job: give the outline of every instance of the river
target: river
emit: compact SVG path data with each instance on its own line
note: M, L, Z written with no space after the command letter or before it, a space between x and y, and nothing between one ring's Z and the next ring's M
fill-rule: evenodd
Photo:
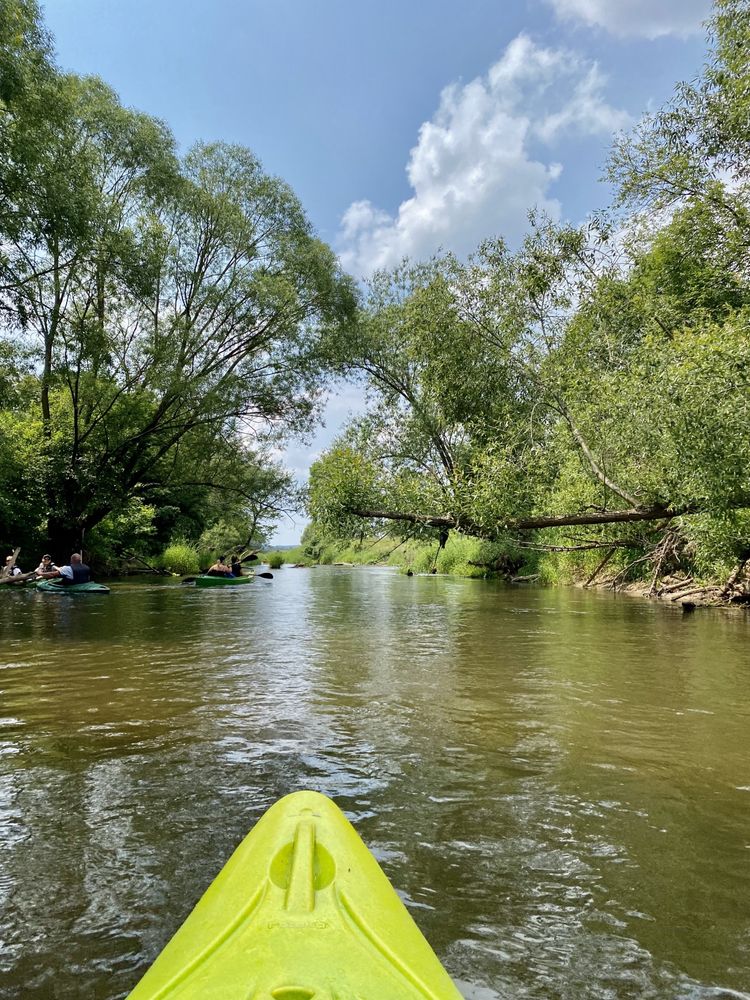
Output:
M407 577L379 568L284 569L233 592L141 583L114 585L111 595L65 596L20 592L0 593L0 997L28 1000L114 1000L125 996L262 811L284 793L309 786L333 797L357 827L466 998L750 998L750 621L710 610L688 615L659 603L567 589L510 588L498 583L435 577Z

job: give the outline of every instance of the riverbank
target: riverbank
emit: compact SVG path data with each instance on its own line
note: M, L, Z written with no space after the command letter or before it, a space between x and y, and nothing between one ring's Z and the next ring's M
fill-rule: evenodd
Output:
M620 585L605 581L596 585L598 589L609 589L619 593L626 593L635 597L661 601L679 606L687 612L699 607L733 608L739 610L750 611L750 589L746 586L727 589L717 584L701 584L689 576L663 578L655 589L646 581L633 581Z
M436 574L485 579L502 579L518 584L560 585L613 591L678 605L688 610L698 607L733 607L750 609L750 560L740 561L723 575L708 576L694 572L688 561L684 567L664 567L643 556L636 548L608 548L605 543L564 550L562 546L537 545L526 548L511 544L488 543L451 533L443 546L433 540L381 538L345 539L309 537L300 546L274 555L283 557L283 564L302 567L316 565L392 565L405 574Z

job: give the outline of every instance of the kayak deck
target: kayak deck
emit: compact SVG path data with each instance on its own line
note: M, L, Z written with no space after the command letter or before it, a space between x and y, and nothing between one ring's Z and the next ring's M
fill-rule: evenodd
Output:
M184 923L130 995L131 1000L350 1000L460 1000L460 995L378 865L340 810L326 797L314 792L298 792L275 803L246 837Z
M70 594L83 593L110 593L110 588L104 585L91 581L91 582L75 584L65 584L51 580L43 579L36 583L36 589L48 593L66 593Z
M233 586L250 583L255 578L252 576L230 577L212 576L204 575L195 578L195 586L201 588L214 587Z

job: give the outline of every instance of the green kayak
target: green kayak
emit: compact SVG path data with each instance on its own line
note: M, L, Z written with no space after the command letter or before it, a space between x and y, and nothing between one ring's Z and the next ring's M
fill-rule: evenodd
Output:
M64 593L69 594L92 593L109 593L111 589L106 586L95 582L91 582L75 584L64 584L53 580L43 579L36 583L36 589L48 593Z
M194 578L196 587L204 588L209 587L219 587L234 586L251 583L254 578L252 575L247 576L235 577L209 576L205 575Z
M275 803L243 841L187 919L130 995L129 1000L396 1000L461 1000L460 994L376 862L338 807L324 796L314 792L298 792Z

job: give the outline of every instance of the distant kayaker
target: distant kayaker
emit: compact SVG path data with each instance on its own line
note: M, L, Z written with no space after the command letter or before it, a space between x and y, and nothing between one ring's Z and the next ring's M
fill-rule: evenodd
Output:
M225 561L223 556L219 556L216 562L211 566L207 572L207 575L212 576L218 576L231 577L233 574L230 566Z
M91 572L89 567L83 562L80 554L75 553L70 556L70 563L59 568L56 575L62 578L63 583L67 585L87 583L91 582Z
M43 555L40 563L35 571L37 576L44 578L54 577L59 575L59 569L53 561L51 556L48 554Z

